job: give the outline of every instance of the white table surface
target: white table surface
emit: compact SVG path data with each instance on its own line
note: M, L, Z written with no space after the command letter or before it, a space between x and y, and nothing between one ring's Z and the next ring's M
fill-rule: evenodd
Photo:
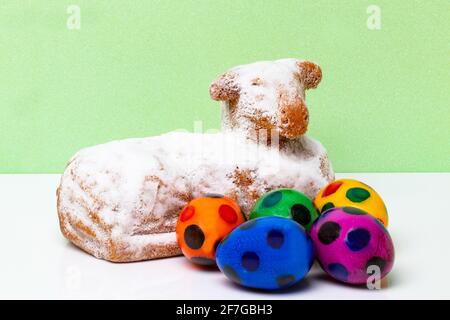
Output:
M359 179L374 187L384 198L390 214L390 232L396 248L396 259L394 267L381 290L371 290L339 284L331 280L315 265L306 279L290 290L276 293L261 292L244 289L230 282L218 271L208 271L190 264L184 257L179 257L134 263L116 264L96 259L71 245L60 233L57 219L55 190L59 181L59 175L0 175L0 298L44 299L238 299L365 299L450 298L450 248L450 173L402 173L362 174L338 174L338 177L349 177Z

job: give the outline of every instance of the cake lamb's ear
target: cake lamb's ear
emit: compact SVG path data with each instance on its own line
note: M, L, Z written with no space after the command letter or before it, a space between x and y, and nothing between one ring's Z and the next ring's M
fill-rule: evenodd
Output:
M316 88L317 86L320 82L322 78L322 74L321 69L318 65L312 62L304 60L298 60L297 64L300 70L299 69L300 80L301 80L303 84L305 89L307 89Z
M228 71L217 78L210 86L209 90L211 98L217 101L230 101L238 99L240 91L238 86L235 80L236 74L230 71Z

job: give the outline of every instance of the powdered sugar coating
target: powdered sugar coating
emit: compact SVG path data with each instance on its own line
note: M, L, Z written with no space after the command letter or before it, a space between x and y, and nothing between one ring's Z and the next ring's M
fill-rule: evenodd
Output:
M126 242L125 250L132 260L146 254L147 247L155 244L176 246L174 228L180 209L191 199L209 193L225 194L237 200L246 214L260 195L276 187L291 187L304 192L311 198L333 177L320 170L326 160L325 150L320 144L306 137L300 139L305 151L300 158L279 152L275 149L259 146L236 133L196 134L174 132L155 137L117 141L81 150L70 161L61 179L58 204L63 232L75 234L82 247L96 256L114 261L114 251L110 247L109 241ZM196 146L207 146L207 153L197 153ZM230 145L235 152L233 156L223 145ZM229 156L224 159L224 152Z
M97 257L120 262L151 259L180 254L175 235L175 224L182 207L192 199L208 193L218 193L226 195L236 200L247 215L255 201L265 192L281 187L297 189L312 198L326 184L335 177L325 151L320 143L298 133L307 127L297 121L282 123L283 115L289 115L298 111L302 116L305 109L302 69L298 67L302 60L288 59L238 67L218 78L210 87L211 97L218 99L235 99L224 102L223 107L231 118L225 114L222 120L223 132L215 134L197 134L181 132L173 132L153 137L116 141L81 150L69 161L58 189L58 212L62 233L76 245ZM247 85L253 75L260 75L259 89ZM264 136L265 129L269 129L268 137L269 143L255 143ZM274 113L274 123L266 121L265 113ZM282 134L279 141L274 140L278 133ZM257 98L260 93L264 95L264 99Z
M293 139L306 132L309 120L305 99L305 90L316 87L322 78L320 67L312 62L292 58L272 61L263 61L235 67L229 70L217 78L212 84L210 88L211 97L216 100L222 101L222 129L227 130L239 130L248 137L249 131L264 129L268 131L277 131L282 138Z

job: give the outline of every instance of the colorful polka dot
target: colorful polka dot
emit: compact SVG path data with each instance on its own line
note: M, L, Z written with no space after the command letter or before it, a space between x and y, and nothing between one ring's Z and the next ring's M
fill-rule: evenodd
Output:
M267 236L267 242L270 247L274 249L278 249L283 245L284 241L284 235L280 230L272 229L274 230L270 230Z
M180 215L180 218L181 222L184 222L188 220L194 215L195 211L195 207L191 206L186 206L183 210Z
M351 207L347 206L348 207L343 207L342 210L346 213L353 215L364 215L368 213L360 209L355 207Z
M348 248L353 251L359 251L363 249L369 244L371 237L370 232L367 230L363 228L358 228L348 232L345 242Z
M259 256L254 252L248 251L243 254L241 259L241 263L244 269L250 272L256 271L259 267L260 261Z
M205 236L203 232L199 226L194 224L189 226L185 229L184 235L184 239L187 246L195 250L201 248L204 242L205 238Z
M365 189L357 187L349 189L346 193L346 197L353 202L357 202L358 203L363 201L369 198L370 196L370 192Z
M330 183L323 192L322 195L324 197L328 196L334 193L340 188L343 183L344 182L339 181L335 181L337 182Z
M380 268L380 272L383 273L386 262L383 258L379 257L375 256L377 257L373 257L367 261L366 266L366 270L371 266L373 266L374 265L379 267Z
M348 277L348 270L342 264L338 263L331 263L333 264L329 264L328 269L330 274L337 279L341 281L346 281Z
M310 212L308 208L302 204L294 204L291 208L291 213L293 220L304 226L308 225L311 221L311 216Z
M325 213L324 212L335 207L333 203L332 202L327 202L323 207L322 206L321 213Z
M341 229L341 228L338 223L331 221L326 221L320 228L318 234L318 238L321 243L326 245L330 244L335 241L339 237Z
M336 210L340 209L335 207L333 208L328 209L323 212L321 212L321 214L319 218L322 219L328 215L329 214L335 211ZM320 219L315 220L317 221Z
M237 220L237 215L235 211L231 206L227 205L224 204L219 207L219 214L221 218L225 221L230 224L234 224Z
M262 206L267 208L272 207L278 203L281 200L282 196L282 192L280 191L276 191L270 194L265 197L262 203Z

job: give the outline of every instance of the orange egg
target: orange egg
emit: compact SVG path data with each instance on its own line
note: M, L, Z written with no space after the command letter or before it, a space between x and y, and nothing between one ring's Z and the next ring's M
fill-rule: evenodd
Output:
M218 245L233 229L245 221L244 216L241 211L238 204L233 200L227 197L219 195L212 195L191 200L183 209L180 214L176 227L176 231L178 243L184 255L190 260L195 263L203 265L215 265L215 252Z

